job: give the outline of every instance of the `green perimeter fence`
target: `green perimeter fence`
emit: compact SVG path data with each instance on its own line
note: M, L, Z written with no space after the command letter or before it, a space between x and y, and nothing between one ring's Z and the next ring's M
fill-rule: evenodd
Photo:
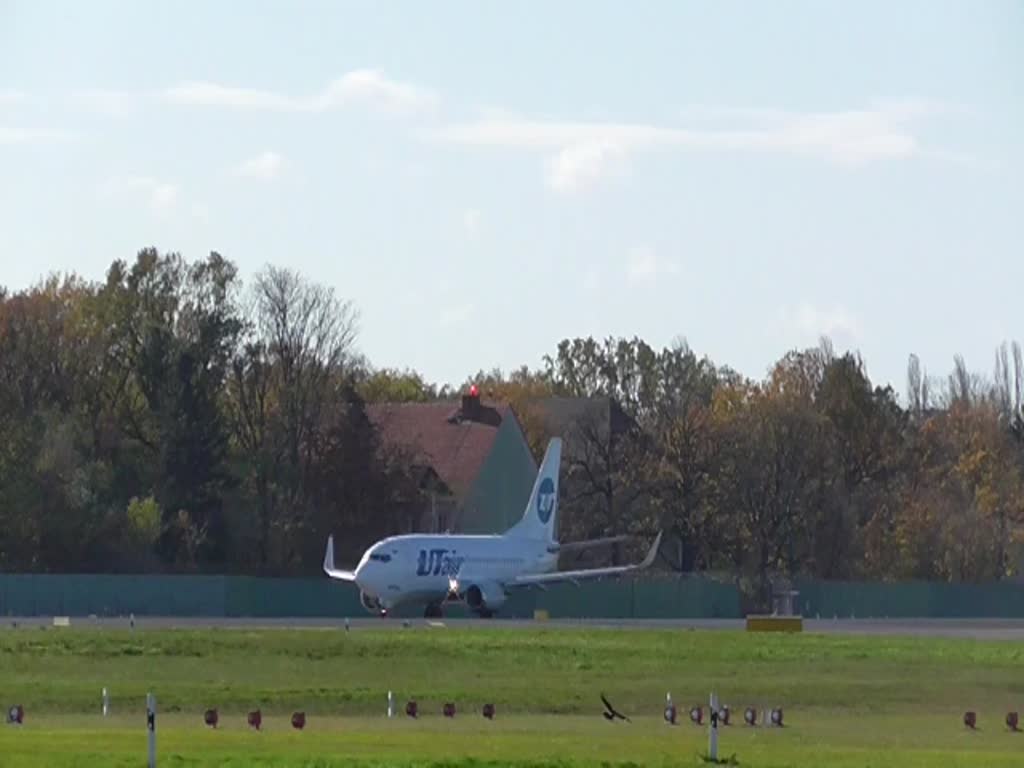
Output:
M144 615L214 617L360 617L368 614L359 602L358 591L350 585L327 579L283 579L195 575L137 576L29 574L0 574L0 616L111 616ZM740 595L734 586L696 576L668 579L580 585L562 584L542 590L520 590L513 593L500 611L501 616L531 618L537 609L547 610L552 617L639 618L707 617L730 618L740 617ZM422 615L422 608L395 611L398 616ZM453 616L465 612L457 604L448 612Z
M1024 584L1007 583L981 584L915 582L884 583L798 581L794 587L799 591L798 602L800 612L806 617L841 618L1024 618Z
M287 618L356 617L368 615L359 602L358 592L350 585L328 579L276 579L233 576L165 575L134 576L108 575L0 574L0 616L174 616ZM552 586L546 590L516 590L498 613L504 617L530 618L536 610L546 610L552 618L743 618L743 599L736 585L697 576L671 576ZM1024 618L1024 585L1002 584L869 583L798 581L798 608L805 617L880 618ZM395 612L399 616L421 616L421 609L410 608ZM447 610L450 616L466 615L464 607L456 605Z

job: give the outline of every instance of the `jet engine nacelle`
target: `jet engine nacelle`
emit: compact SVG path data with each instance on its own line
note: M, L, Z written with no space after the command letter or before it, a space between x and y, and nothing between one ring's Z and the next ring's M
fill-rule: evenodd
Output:
M501 607L508 597L498 585L490 583L471 584L465 591L464 595L467 606L472 610L483 615L487 615Z
M360 591L360 604L370 613L375 614L379 614L382 609L380 602L377 598Z

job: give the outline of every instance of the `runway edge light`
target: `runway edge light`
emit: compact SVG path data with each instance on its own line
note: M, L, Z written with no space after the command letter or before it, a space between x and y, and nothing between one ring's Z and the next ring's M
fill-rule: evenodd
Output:
M710 709L709 726L709 758L713 761L717 762L718 758L718 723L719 719L718 712L718 700L715 692L711 692L709 702Z
M156 768L156 697L151 693L147 693L147 720L148 742L148 768Z

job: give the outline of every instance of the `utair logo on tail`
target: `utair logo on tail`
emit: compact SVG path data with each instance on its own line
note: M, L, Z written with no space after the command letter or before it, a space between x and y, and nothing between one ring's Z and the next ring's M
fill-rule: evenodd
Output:
M659 532L644 561L631 565L557 572L559 555L565 552L602 546L632 538L626 535L559 545L557 540L558 480L562 443L560 438L553 438L549 444L521 519L501 535L415 534L391 536L369 546L354 571L335 568L333 535L329 536L323 566L329 577L353 583L358 588L362 605L369 611L384 616L396 606L414 603L426 606L425 616L439 616L445 602L463 601L471 610L484 617L490 616L503 605L511 591L518 588L540 587L564 581L576 584L584 580L614 577L649 567L656 556L661 537Z
M537 500L537 513L541 523L546 524L550 519L555 505L556 497L553 480L549 477L545 477L539 486Z

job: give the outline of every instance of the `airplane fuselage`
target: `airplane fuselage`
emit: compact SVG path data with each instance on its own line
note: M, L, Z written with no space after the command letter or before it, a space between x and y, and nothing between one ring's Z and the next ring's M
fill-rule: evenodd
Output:
M552 572L557 566L557 552L552 552L544 542L489 535L410 534L384 538L366 551L355 571L355 582L364 596L364 604L368 609L378 607L385 611L407 602L439 603L454 595L461 599L473 586L491 593L488 602L493 605L504 601L504 593L500 585L520 573Z
M353 572L334 565L333 535L329 535L323 568L330 577L353 583L359 588L361 604L369 611L384 613L403 603L426 603L428 615L439 612L441 604L451 599L464 601L469 608L482 616L490 616L503 605L510 590L539 587L567 581L574 583L587 579L613 577L651 566L662 536L659 532L647 556L641 564L556 572L560 548L555 531L561 446L561 438L551 438L522 518L501 535L409 534L388 537L370 546Z

